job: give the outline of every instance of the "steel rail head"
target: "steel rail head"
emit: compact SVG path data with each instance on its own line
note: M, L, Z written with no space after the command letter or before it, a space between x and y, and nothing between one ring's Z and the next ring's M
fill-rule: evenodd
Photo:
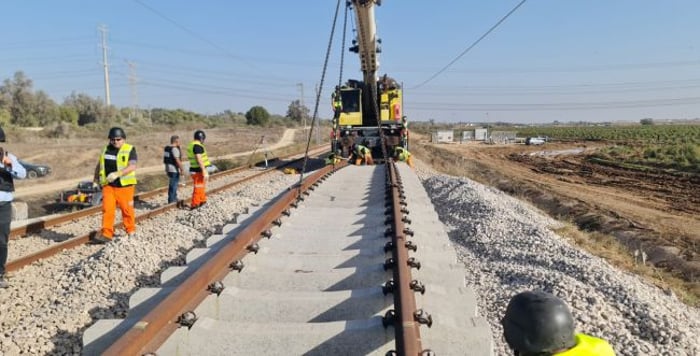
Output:
M393 292L396 315L395 321L393 324L395 329L396 349L399 355L419 355L422 351L420 328L421 323L415 314L417 309L415 297L415 282L411 276L411 266L416 267L415 259L409 257L409 246L405 232L405 218L403 214L401 201L405 199L401 182L394 162L389 162L387 166L388 179L387 183L391 188L391 200L393 204L392 212L393 216L392 227L393 254L394 258L393 274L394 288Z
M175 330L173 325L183 313L191 309L202 301L209 292L208 287L211 283L220 280L230 272L230 265L232 261L240 260L245 254L249 253L248 247L262 238L261 234L272 225L274 220L280 217L297 198L298 190L292 189L276 199L273 204L246 227L229 243L223 247L203 265L199 268L166 297L160 304L155 307L137 323L138 327L131 328L110 346L102 355L141 355L156 348ZM304 191L333 168L327 166L307 178L299 185L299 189Z

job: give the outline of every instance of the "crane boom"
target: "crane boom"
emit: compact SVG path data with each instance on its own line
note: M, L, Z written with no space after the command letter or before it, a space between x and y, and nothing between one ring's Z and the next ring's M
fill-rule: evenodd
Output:
M355 12L357 35L354 45L350 50L357 53L360 58L361 70L363 74L364 83L376 83L378 79L377 74L379 67L378 55L380 51L379 46L379 40L377 37L375 17L374 14L375 4L381 4L376 0L352 0L352 5Z
M381 5L381 0L347 0L346 5L353 10L355 15L356 35L349 50L358 54L364 81L348 80L346 84L337 88L333 95L334 114L332 137L332 149L339 152L346 158L354 144L361 144L371 148L373 152L379 155L392 149L397 146L407 147L408 132L405 117L402 113L402 90L397 82L385 75L380 78L378 74L379 66L379 57L381 41L377 35L377 26L375 20L375 7ZM383 150L383 145L389 150Z

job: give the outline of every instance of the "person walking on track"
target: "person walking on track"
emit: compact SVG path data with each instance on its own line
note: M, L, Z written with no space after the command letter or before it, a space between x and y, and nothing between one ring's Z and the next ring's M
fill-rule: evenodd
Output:
M195 209L200 207L205 204L207 200L206 193L206 186L209 176L209 172L207 168L211 166L204 144L206 137L205 132L201 130L197 130L194 134L194 139L189 144L187 148L187 155L190 166L190 171L193 181L193 192L191 200L190 208Z
M182 153L180 147L179 135L173 135L170 139L170 145L164 147L163 160L166 173L169 178L168 193L168 203L178 202L177 191L181 175L183 174L184 169L182 163Z
M0 288L8 288L9 285L5 278L5 268L8 256L8 249L9 237L11 229L13 193L14 189L14 179L22 179L26 177L26 169L18 161L16 156L0 148L0 243ZM0 142L5 141L3 136Z
M134 237L136 228L135 223L134 201L135 187L137 181L135 173L137 160L137 155L135 147L125 142L126 135L123 129L119 127L112 127L108 132L109 143L103 150L95 171L95 180L102 188L102 210L103 214L101 234L92 239L97 243L105 243L113 241L114 231L114 223L117 206L121 210L123 227L129 237Z

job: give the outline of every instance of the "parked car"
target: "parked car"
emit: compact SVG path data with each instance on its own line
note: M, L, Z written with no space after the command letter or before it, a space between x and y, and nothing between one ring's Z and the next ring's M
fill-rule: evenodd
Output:
M27 178L32 179L45 176L51 173L51 169L50 166L41 164L35 164L22 160L18 160L20 164L26 168L27 174Z
M537 137L527 137L525 143L527 145L542 145L546 142L545 138Z

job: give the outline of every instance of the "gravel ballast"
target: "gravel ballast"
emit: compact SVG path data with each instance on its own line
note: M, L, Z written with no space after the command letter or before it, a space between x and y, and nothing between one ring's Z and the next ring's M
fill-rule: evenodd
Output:
M566 301L575 317L577 331L603 338L610 342L618 355L700 355L700 314L697 308L689 307L675 297L652 285L635 275L617 269L602 259L580 249L550 230L560 224L531 206L494 189L464 178L441 175L420 165L418 173L463 263L473 272L466 275L466 283L476 289L480 314L488 318L494 335L497 356L511 354L503 339L500 321L510 298L518 292L535 289L551 292Z

